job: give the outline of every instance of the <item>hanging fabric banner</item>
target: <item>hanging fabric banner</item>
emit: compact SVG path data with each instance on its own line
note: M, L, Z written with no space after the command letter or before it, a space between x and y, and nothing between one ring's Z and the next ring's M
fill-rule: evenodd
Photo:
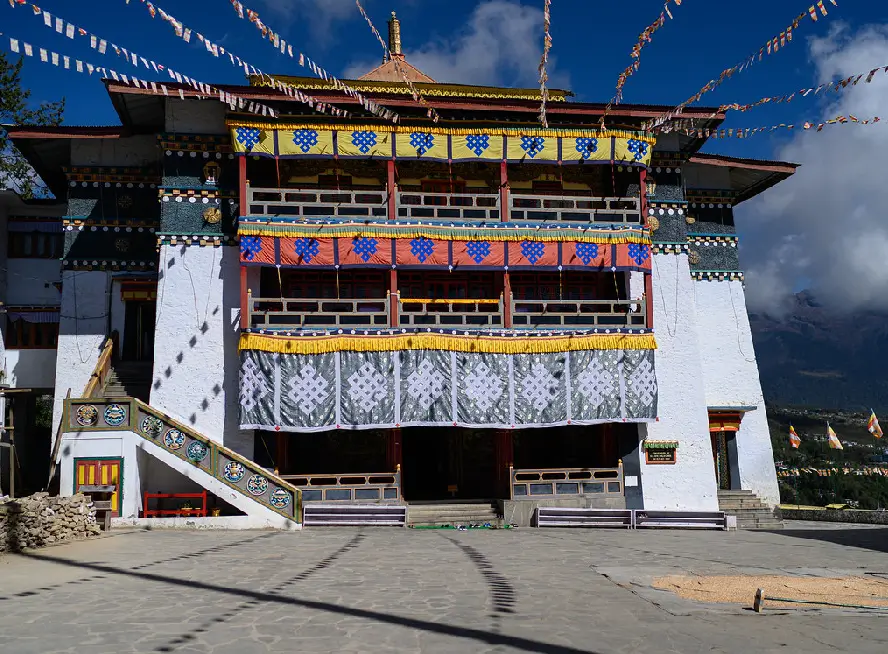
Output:
M549 54L552 44L552 40L550 31L551 21L550 6L551 8L551 0L544 0L544 44L542 56L538 69L541 95L541 105L538 119L544 128L548 128L548 124L546 112L546 104L548 100L548 92L547 88L548 76L547 70L549 58Z
M242 349L240 377L240 428L307 433L339 429L399 428L413 426L456 426L509 429L622 422L653 422L657 416L657 386L653 350L609 350L557 352L542 354L509 354L460 352L435 349L407 349L400 351L338 351L320 354L294 354Z
M869 125L881 122L881 118L877 116L872 118L861 120L850 113L848 116L843 115L821 122L811 122L807 121L800 124L780 124L767 127L715 129L689 129L683 130L687 135L699 138L748 138L757 134L767 132L773 132L781 129L792 130L796 129L822 131L825 126L852 124Z
M822 1L820 0L817 4L798 14L789 26L778 35L771 39L757 51L741 62L723 71L717 79L711 80L694 95L673 109L654 118L644 124L644 129L654 129L659 127L681 113L685 107L700 100L702 96L718 87L725 81L737 73L742 72L750 67L757 61L761 61L765 54L774 54L793 40L794 31L798 30L804 19L808 17L815 23L818 19L818 10L823 17L829 15ZM837 0L828 0L832 5L837 6Z

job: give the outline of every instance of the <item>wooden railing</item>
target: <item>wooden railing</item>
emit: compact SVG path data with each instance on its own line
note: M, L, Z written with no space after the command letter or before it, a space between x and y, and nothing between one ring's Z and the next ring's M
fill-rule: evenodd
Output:
M285 480L301 491L303 502L320 501L401 501L401 475L399 465L394 473L361 473L280 475L281 479Z
M646 326L646 306L644 297L637 300L520 300L513 297L511 302L513 327L642 327Z
M111 365L114 346L114 340L109 337L106 341L99 356L93 372L89 379L81 397L88 398L101 396L104 389L105 383L111 371Z
M499 299L422 299L402 298L398 293L398 308L399 324L405 326L422 327L426 326L435 327L450 326L488 328L498 328L503 327L504 308L502 295Z
M635 224L641 224L642 220L638 198L625 197L621 198L595 198L587 196L559 196L510 194L510 221L536 221L591 222L601 222Z
M382 328L389 325L389 298L369 299L254 298L250 292L248 299L249 326L257 329L278 328L286 328L301 329L356 326Z
M453 194L412 192L397 192L397 216L399 220L427 219L500 221L499 194L471 194L467 193Z
M250 327L256 329L309 329L365 327L384 328L390 325L391 296L387 293L385 298L350 299L314 298L255 298L249 292L247 302ZM645 327L647 317L645 300L643 296L633 300L526 300L511 298L511 325L516 328L532 328ZM399 326L420 327L502 328L506 326L506 310L503 296L497 299L451 299L403 298L399 293L395 296Z
M551 497L576 497L580 496L603 497L623 496L624 492L624 478L622 461L614 468L552 469L518 469L510 468L511 486L511 500L530 500Z
M249 215L268 216L280 216L310 218L338 217L345 218L388 218L387 195L385 191L369 191L266 188L255 188L247 185L247 199Z

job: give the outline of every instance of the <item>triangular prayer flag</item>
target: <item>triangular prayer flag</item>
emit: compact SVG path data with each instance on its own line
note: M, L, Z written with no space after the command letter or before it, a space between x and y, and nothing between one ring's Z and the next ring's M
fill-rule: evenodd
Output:
M841 443L836 434L829 424L827 422L827 434L830 448L833 449L843 450L843 447Z
M871 415L868 421L867 428L869 432L873 434L875 438L882 438L883 433L881 429L877 418L875 414L871 408Z
M797 434L792 425L790 425L789 433L790 443L793 449L798 449L801 442L800 438Z

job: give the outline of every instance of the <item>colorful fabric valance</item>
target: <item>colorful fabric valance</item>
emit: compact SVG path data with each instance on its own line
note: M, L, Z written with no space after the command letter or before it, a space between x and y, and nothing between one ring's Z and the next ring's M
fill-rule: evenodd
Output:
M469 161L571 163L617 163L644 166L649 165L655 140L652 136L627 132L599 132L592 130L558 130L483 128L469 130L370 125L340 126L326 125L265 125L258 122L231 126L231 138L235 153L286 158L374 158L410 160Z
M658 393L653 350L586 350L540 354L507 354L408 349L396 352L340 351L307 355L241 350L240 389L240 427L246 429L300 432L421 426L453 426L511 429L565 425L586 425L607 422L648 422L656 419Z
M60 323L60 312L59 308L37 309L7 308L6 313L8 321L16 321L20 320L25 322L43 324Z
M632 243L600 244L574 241L550 242L529 239L522 241L508 242L488 240L456 240L434 239L421 236L399 239L368 235L335 238L252 236L241 234L240 239L242 265L271 265L284 267L339 268L398 268L500 270L553 270L632 271L651 272L651 245Z

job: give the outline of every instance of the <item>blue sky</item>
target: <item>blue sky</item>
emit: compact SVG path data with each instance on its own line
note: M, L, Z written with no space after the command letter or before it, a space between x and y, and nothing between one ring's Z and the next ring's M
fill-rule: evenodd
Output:
M881 164L888 142L888 120L874 127L841 126L820 134L775 133L742 140L711 141L705 150L756 158L789 158L803 164L804 173L744 206L738 227L744 240L744 266L766 283L757 286L783 292L805 283L849 301L839 286L834 271L817 263L815 255L836 258L835 242L817 236L817 224L828 230L834 217L821 208L827 205L847 209L845 227L851 229L855 217L883 215ZM392 9L402 20L404 46L408 59L439 81L534 87L542 44L542 0L365 0L364 5L382 33ZM726 68L741 61L778 33L812 0L685 0L679 8L671 5L673 16L642 51L640 71L630 78L624 90L624 102L678 104ZM747 103L888 64L888 3L878 0L839 0L836 8L826 1L830 17L803 21L792 44L730 80L704 98L701 104ZM573 89L579 101L606 102L613 94L617 76L631 60L629 54L638 34L660 14L664 0L636 0L632 3L589 0L554 0L552 4L552 85ZM224 58L213 58L200 43L185 44L161 19L151 19L140 0L42 0L40 7L115 43L206 82L243 83L243 75ZM362 73L380 62L383 52L351 0L252 0L245 5L258 11L265 21L329 71L344 76ZM238 19L228 0L162 0L158 4L181 21L266 71L281 74L308 74L297 62L276 52L249 22ZM888 107L888 84L878 83L855 88L840 96L798 98L792 103L730 114L725 127L750 127L817 119L851 111L864 118ZM98 78L91 78L31 60L25 66L25 81L38 100L67 97L66 124L117 124L117 118ZM0 32L41 46L129 73L123 60L91 50L85 37L72 41L50 30L26 7L12 9L4 1L0 5ZM888 275L865 269L854 272L879 281L859 298L862 305L874 299L888 307ZM888 228L862 223L861 229L876 229L888 248ZM773 294L753 294L750 302L773 303ZM842 155L863 164L859 167L834 164Z

